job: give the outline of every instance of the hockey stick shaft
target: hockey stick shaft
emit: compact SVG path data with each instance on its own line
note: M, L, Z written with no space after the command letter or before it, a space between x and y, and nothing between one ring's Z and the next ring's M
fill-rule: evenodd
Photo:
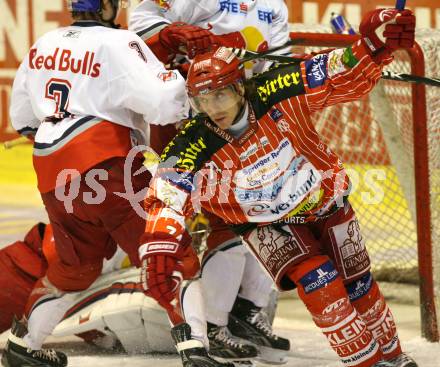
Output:
M440 87L440 78L432 78L401 73L397 73L390 71L385 71L381 73L383 79L398 81L402 82L419 83L429 85L429 86ZM240 49L235 49L241 51L245 54L254 54L259 56L253 59L260 58L272 61L287 63L292 63L305 61L305 59L300 58L296 58L288 56L267 54L263 55L256 53Z
M19 145L21 145L29 143L31 141L27 138L22 136L23 137L18 137L18 138L7 141L4 142L3 145L5 149L10 149Z
M269 55L275 57L279 55L272 55L273 53L286 48L295 45L300 44L304 41L301 39L291 39L284 44L268 50L261 52L255 52L244 49L238 48L229 48L238 58L242 60L242 62L246 62L251 61L257 59L264 58ZM284 56L280 55L282 57L288 57ZM292 58L289 59L292 61Z
M382 72L382 79L384 79L398 81L416 83L420 83L425 84L431 86L440 87L440 79L436 78L431 78L401 73L402 74L391 72L393 71L386 71Z
M395 8L399 10L404 10L406 5L406 0L396 0L396 4Z

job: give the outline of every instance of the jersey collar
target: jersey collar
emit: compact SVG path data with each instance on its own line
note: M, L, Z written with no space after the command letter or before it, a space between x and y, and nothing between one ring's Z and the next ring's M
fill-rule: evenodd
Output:
M97 21L91 20L78 20L80 21L75 21L75 22L71 24L71 26L86 27L91 27L100 26L105 27L105 25Z
M251 105L248 103L248 108L247 118L249 125L245 131L240 137L236 138L229 132L220 128L208 119L204 119L204 124L211 130L219 136L230 143L239 146L243 144L248 140L250 136L257 132L258 128L258 122L256 118L255 113Z

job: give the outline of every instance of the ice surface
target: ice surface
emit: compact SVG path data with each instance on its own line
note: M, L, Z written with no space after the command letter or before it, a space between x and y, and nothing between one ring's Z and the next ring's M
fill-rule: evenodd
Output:
M280 301L274 326L277 333L290 339L292 348L285 367L342 367L337 357L329 347L326 340L312 322L300 301L293 299L284 299ZM59 340L51 338L49 347L60 348L69 354L69 367L177 367L181 366L179 358L175 355L139 355L129 356L121 354L105 354L88 346L72 337ZM430 343L420 337L419 322L419 310L417 306L411 306L392 303L391 308L395 315L404 350L417 361L420 367L440 367L440 343ZM2 347L7 336L5 332L0 338L0 344Z

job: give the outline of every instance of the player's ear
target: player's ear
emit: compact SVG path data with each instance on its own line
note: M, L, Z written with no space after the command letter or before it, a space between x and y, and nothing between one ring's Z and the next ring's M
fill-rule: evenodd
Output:
M101 9L102 19L105 21L109 21L113 20L117 17L118 9L116 9L114 8L111 0L101 0L102 11ZM116 15L115 13L116 11Z
M241 82L240 82L236 84L236 90L238 94L242 97L246 96L245 95L245 88L243 83Z

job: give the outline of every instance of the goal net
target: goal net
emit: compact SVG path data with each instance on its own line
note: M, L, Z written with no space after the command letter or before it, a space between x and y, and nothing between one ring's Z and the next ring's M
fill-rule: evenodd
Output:
M351 202L357 213L372 261L373 271L378 280L419 284L422 315L422 332L430 340L439 340L435 308L440 311L439 297L440 291L440 88L386 80L381 80L379 84L369 95L358 101L327 108L313 116L317 130L326 142L339 156L345 164L353 184ZM419 30L415 37L422 53L399 51L394 60L386 69L398 73L414 74L440 78L440 30ZM340 47L351 43L354 36L332 35L330 27L293 24L291 28L293 38L301 38L303 46L293 48L295 52L309 52L331 47Z

